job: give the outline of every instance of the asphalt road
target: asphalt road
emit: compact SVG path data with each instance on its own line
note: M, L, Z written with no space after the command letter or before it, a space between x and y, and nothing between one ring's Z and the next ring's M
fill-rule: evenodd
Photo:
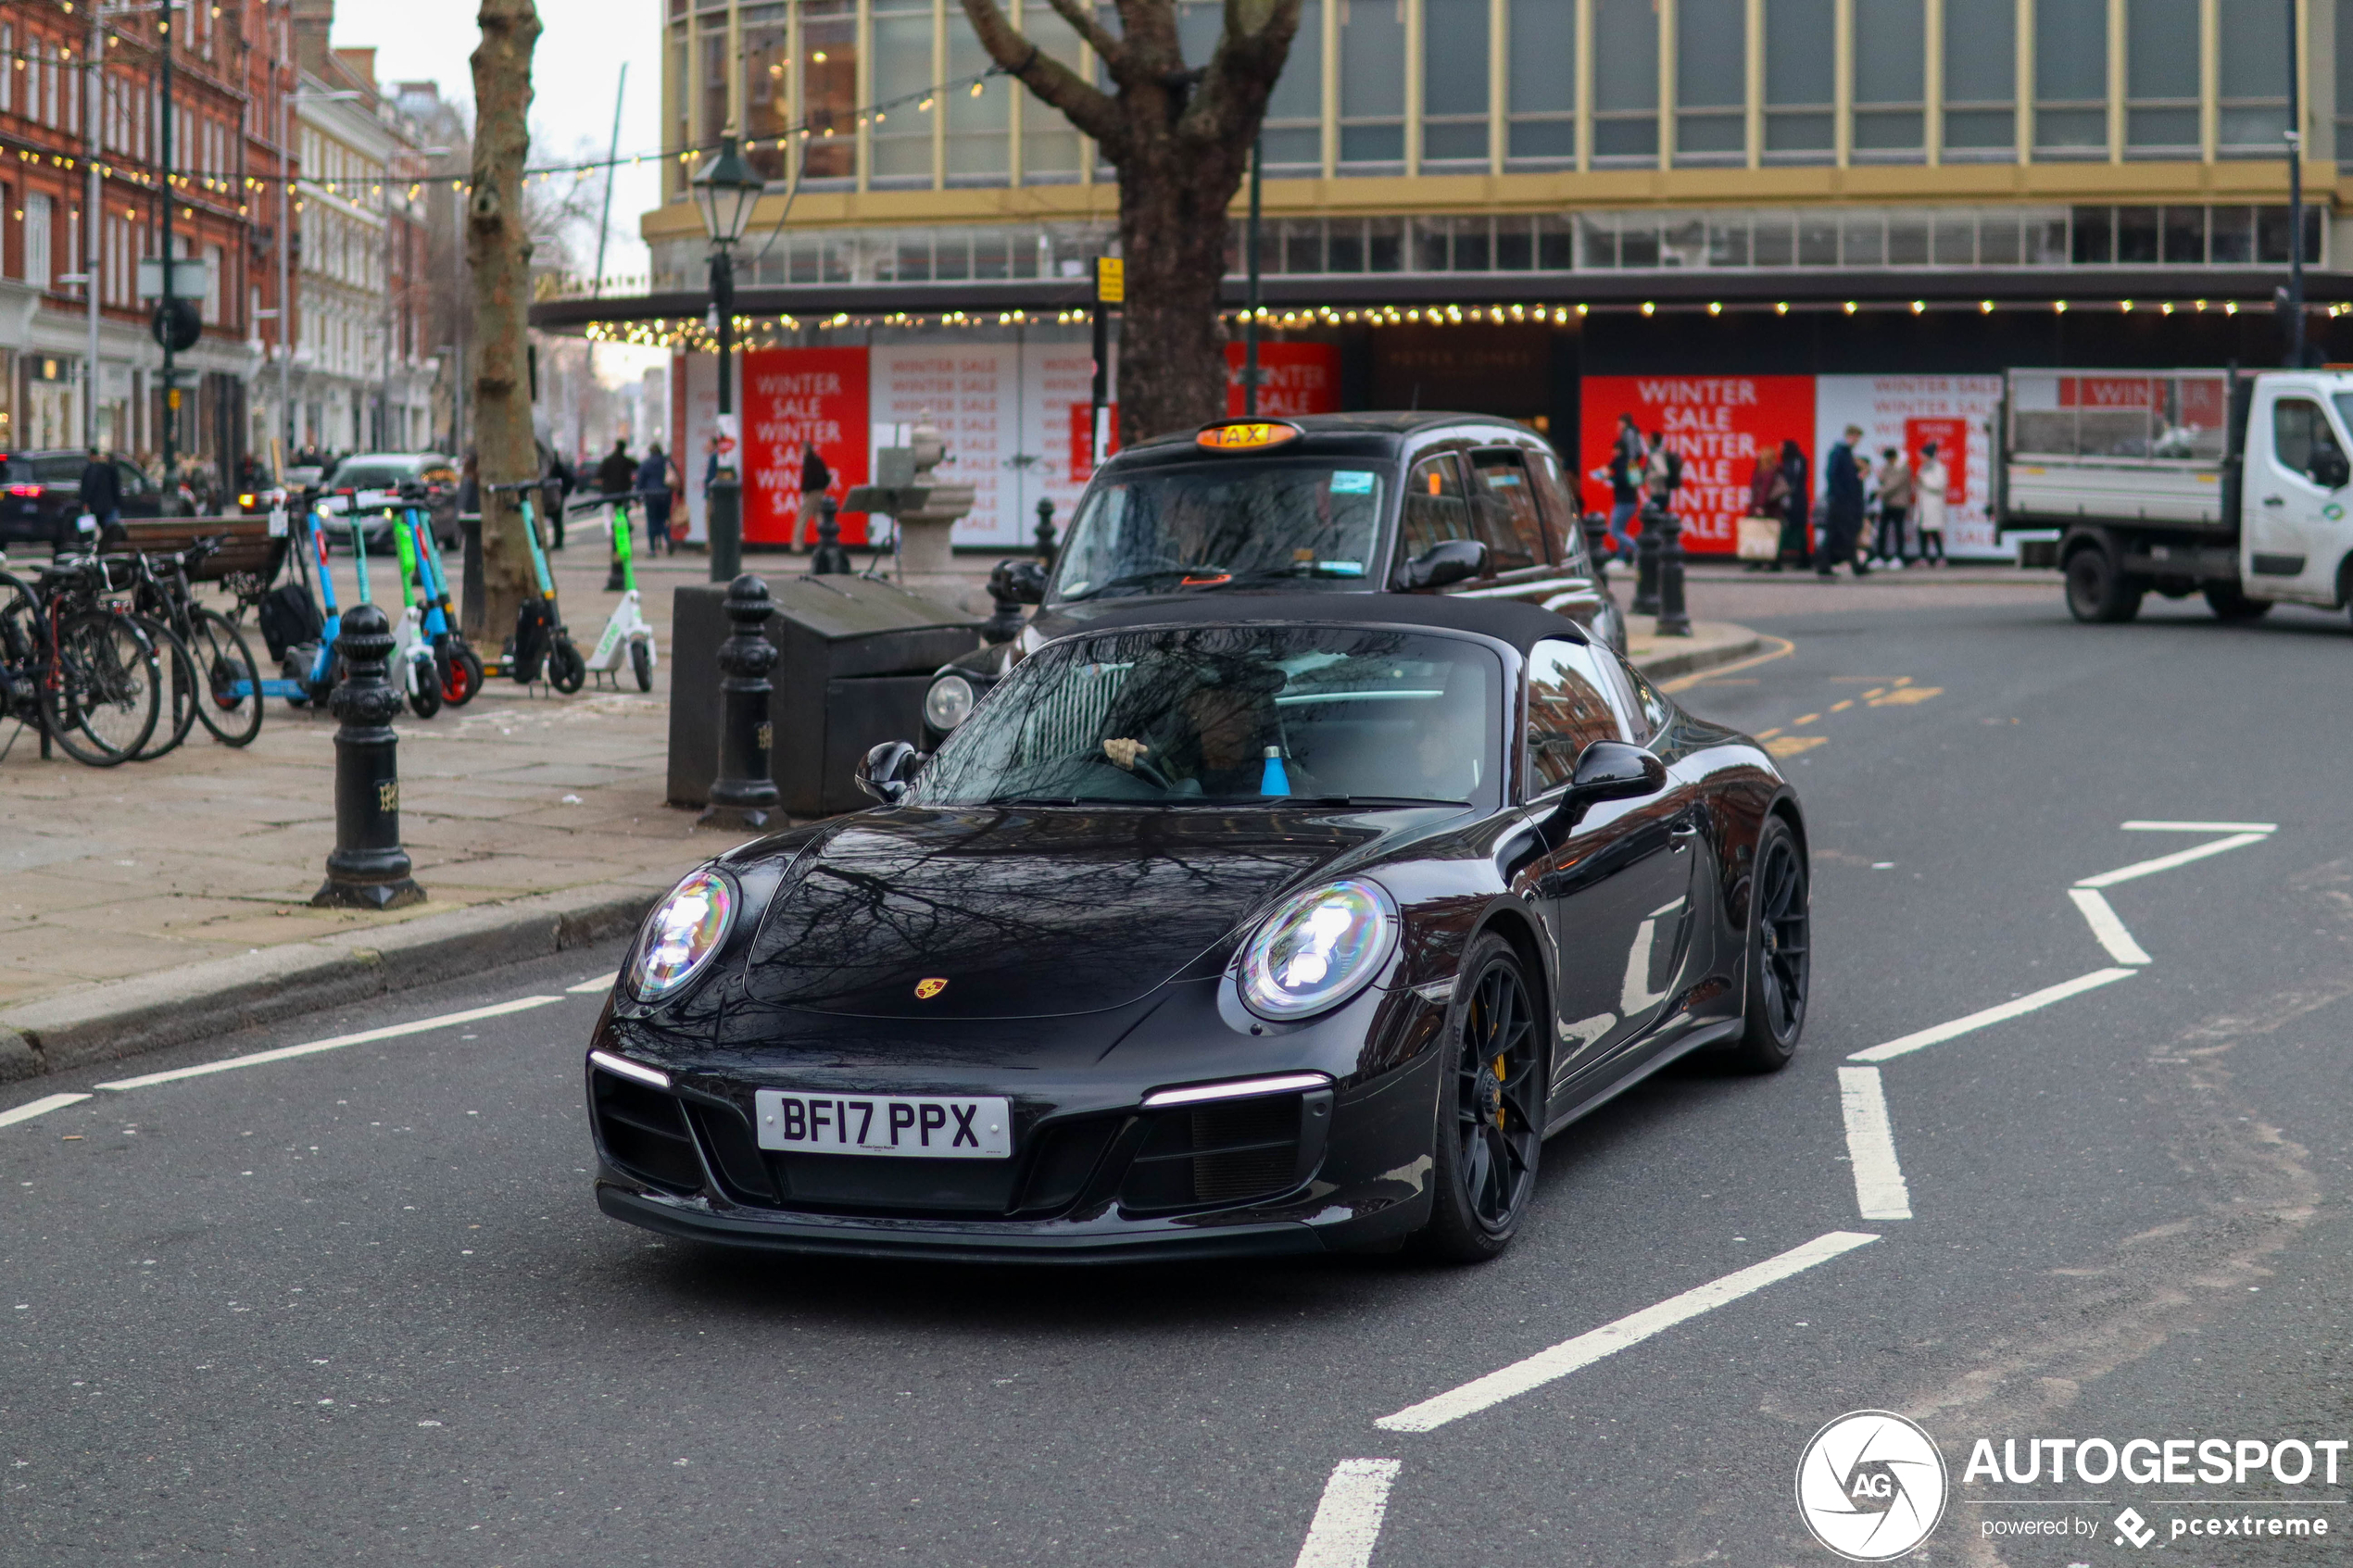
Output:
M2140 1558L2108 1524L2127 1504L2154 1523L2247 1510L2334 1521L2327 1538L2152 1539L2169 1565L2336 1562L2353 1530L2353 1457L2329 1485L2023 1486L1963 1479L1974 1438L2352 1438L2353 1236L2341 1196L2353 1149L2353 803L2342 739L2353 720L2353 625L2296 611L2245 628L2162 604L2132 627L2077 627L2054 602L2024 599L1787 618L1788 656L1692 686L1692 708L1774 737L1811 813L1817 988L1804 1048L1787 1073L1758 1080L1682 1066L1554 1139L1530 1226L1504 1261L1466 1271L1366 1258L1065 1273L741 1258L656 1238L602 1218L590 1200L579 1060L598 997L566 993L619 959L586 954L95 1072L0 1089L0 1112L62 1091L95 1097L0 1129L0 1563L93 1565L201 1559L274 1563L1292 1564L1343 1460L1394 1460L1383 1518L1344 1471L1307 1562L1403 1564L1830 1563L1792 1499L1800 1450L1826 1421L1868 1407L1919 1419L1943 1448L1954 1503L1914 1562L2066 1564ZM1382 1429L1376 1420L1794 1248L1840 1233L1875 1237L1432 1431ZM1849 1141L1847 1057L2110 968L2096 989L1878 1060L1886 1148ZM494 1017L125 1091L96 1084L537 996L559 999ZM2081 879L2241 834L2122 829L2126 821L2272 824L2236 847L2099 889L2137 963L2121 960L2069 892ZM2095 1537L1987 1537L1989 1521L2095 1518ZM1890 1158L1912 1217L1864 1219L1859 1168L1885 1207Z

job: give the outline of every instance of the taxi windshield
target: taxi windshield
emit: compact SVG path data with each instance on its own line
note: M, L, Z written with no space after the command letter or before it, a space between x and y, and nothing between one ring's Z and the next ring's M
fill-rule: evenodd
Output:
M1496 804L1500 659L1473 641L1380 629L1296 624L1110 633L1052 644L1018 664L918 774L912 801L922 805L1052 804Z
M1364 589L1378 564L1373 559L1386 488L1386 475L1366 462L1231 458L1164 469L1143 469L1100 483L1088 493L1060 556L1048 603L1233 586L1269 585Z

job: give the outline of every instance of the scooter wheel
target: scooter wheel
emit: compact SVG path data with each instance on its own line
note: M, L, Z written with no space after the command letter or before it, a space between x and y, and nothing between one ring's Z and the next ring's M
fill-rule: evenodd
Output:
M441 666L442 694L447 706L461 709L480 690L485 677L481 659L467 645L454 640Z
M418 676L414 687L408 695L409 706L419 719L432 719L440 709L443 703L443 692L430 663L421 663L417 671Z
M555 690L565 695L576 694L585 684L587 673L585 659L569 638L559 635L552 644L547 654L547 680Z
M643 693L650 693L653 688L653 673L650 649L644 642L633 642L630 646L630 660L639 690Z

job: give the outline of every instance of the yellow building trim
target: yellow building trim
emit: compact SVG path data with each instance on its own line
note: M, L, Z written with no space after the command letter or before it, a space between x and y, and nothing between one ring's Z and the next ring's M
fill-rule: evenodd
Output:
M2219 69L2220 0L2200 0L2199 31L2200 65L2200 148L2203 158L2214 159L2219 146Z
M1942 163L1944 11L1947 0L1924 0L1923 19L1923 155L1926 164L1933 167Z
M2015 140L2015 161L2020 165L2030 164L2034 131L2035 58L2033 41L2034 12L2033 0L2015 0L2014 25L2014 44L2016 55L2016 77L2014 88Z
M1762 167L1765 79L1765 0L1744 0L1744 125L1745 166L1752 170Z
M2125 100L2127 85L2126 25L2126 0L2108 0L2107 103L2107 132L2108 162L2119 165L2123 161L2125 140Z

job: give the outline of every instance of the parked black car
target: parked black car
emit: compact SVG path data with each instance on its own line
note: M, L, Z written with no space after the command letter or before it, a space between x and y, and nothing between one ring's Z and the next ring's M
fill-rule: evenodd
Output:
M78 547L77 520L80 514L80 478L89 460L86 453L76 448L0 454L0 543L41 542L60 549ZM161 494L142 470L125 458L110 458L120 475L121 494L120 513L126 517L156 517L161 513Z
M348 489L358 494L353 506L367 521L367 546L371 552L392 549L390 517L381 509L370 510L391 497L404 481L415 480L423 483L435 539L443 550L457 549L459 540L457 514L458 469L450 458L435 453L395 454L351 454L333 465L319 486L331 495ZM325 509L325 533L331 543L350 546L350 520L332 505Z
M1129 602L1031 653L927 761L902 741L875 747L859 778L884 805L749 843L695 871L655 909L626 958L585 1062L599 1204L617 1219L703 1240L800 1251L1072 1261L1378 1247L1409 1237L1438 1257L1477 1261L1507 1247L1527 1211L1543 1138L1667 1062L1706 1047L1741 1071L1775 1071L1797 1047L1807 996L1808 858L1799 802L1761 746L1683 712L1575 623L1533 606L1429 596L1290 594Z
M936 746L1013 661L1046 640L1079 628L1102 610L1143 598L1180 598L1280 590L1351 594L1400 592L1529 602L1564 615L1615 649L1625 647L1626 621L1585 549L1573 488L1549 443L1521 425L1491 417L1439 412L1333 414L1260 421L1227 420L1127 447L1102 465L1081 497L1051 574L1030 562L1014 563L1014 592L1041 608L1016 642L980 649L941 669L925 701L925 744Z

